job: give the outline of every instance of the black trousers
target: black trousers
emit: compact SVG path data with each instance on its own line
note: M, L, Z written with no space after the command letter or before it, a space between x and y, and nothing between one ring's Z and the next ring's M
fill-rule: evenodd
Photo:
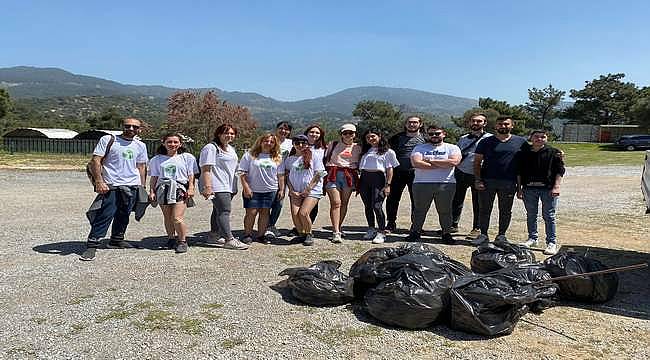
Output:
M385 197L384 190L386 183L386 177L384 172L370 172L362 170L359 185L359 191L364 205L365 215L369 228L375 228L375 219L376 217L379 231L385 231L385 215L383 209L383 205Z
M413 196L412 187L415 174L414 170L404 171L400 171L394 170L390 192L387 198L386 206L387 218L387 223L391 225L396 223L399 204L405 187L408 187L411 209L411 217L413 212Z
M473 215L472 229L480 229L479 214L479 197L478 192L474 187L475 176L472 174L467 174L455 168L456 190L452 203L452 212L453 226L458 228L462 212L467 189L470 188L471 190L472 207Z

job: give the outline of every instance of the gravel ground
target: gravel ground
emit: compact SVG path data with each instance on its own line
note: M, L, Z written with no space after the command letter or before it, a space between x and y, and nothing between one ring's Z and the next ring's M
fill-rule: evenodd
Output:
M255 244L249 251L231 251L203 246L197 242L208 228L209 202L201 201L186 214L195 245L183 256L157 248L165 242L160 210L151 208L141 223L131 222L127 238L139 242L143 249L123 250L100 249L97 260L89 263L77 260L89 228L84 213L93 196L83 172L57 172L0 170L0 235L5 244L0 252L0 299L4 314L0 319L0 358L95 359L165 358L362 359L368 358L529 359L649 358L650 328L650 290L647 281L649 270L623 274L620 290L614 300L602 305L561 304L538 315L527 314L510 336L490 339L454 331L442 325L419 331L408 331L377 325L356 305L325 308L308 307L285 300L271 287L283 279L276 275L286 267L307 265L322 259L340 259L346 272L357 257L373 246L360 240L365 228L361 200L353 199L346 229L351 239L338 246L318 238L314 247ZM558 233L561 245L598 256L611 266L650 260L650 237L639 184L641 167L570 167L564 184L559 211ZM526 240L523 207L519 201L514 206L510 237L512 241ZM472 248L461 242L454 246L435 244L446 253L468 265ZM238 197L234 203L233 226L240 230L243 213ZM322 201L317 229L327 224L327 200ZM429 230L438 227L433 211L427 223ZM290 219L284 212L279 227L288 229ZM399 245L402 235L395 235L387 246ZM398 226L408 227L404 211ZM461 224L467 228L468 213Z

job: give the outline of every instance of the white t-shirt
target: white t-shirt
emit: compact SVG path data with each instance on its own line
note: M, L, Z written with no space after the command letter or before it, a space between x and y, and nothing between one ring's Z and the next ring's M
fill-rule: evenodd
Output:
M153 157L149 162L150 176L174 180L181 183L186 184L189 182L189 176L198 173L198 168L195 157L191 154L186 152L172 157L160 154Z
M315 174L319 174L319 181L311 190L310 195L322 195L323 177L325 174L325 168L322 159L316 158L312 156L311 165L309 169L304 169L303 158L302 156L291 155L282 164L278 170L278 174L286 174L287 170L289 173L288 180L291 184L294 190L294 191L301 192L309 185Z
M417 154L421 155L423 160L436 160L449 159L451 156L456 155L460 156L460 148L455 145L446 143L436 146L430 143L416 145L411 154L411 160ZM414 183L455 183L454 170L454 166L447 168L439 168L427 169L415 168L415 174Z
M325 154L325 148L322 148L316 149L314 145L310 145L310 148L312 152L312 159L321 163L323 163L324 158Z
M280 165L271 159L270 154L261 152L257 158L253 158L249 151L242 156L238 170L239 172L246 173L246 179L252 191L262 193L276 191L278 190L278 169Z
M216 193L223 192L231 193L235 194L238 190L236 173L238 161L238 156L234 147L230 145L226 145L228 150L224 151L213 143L207 143L202 149L199 157L200 161L199 166L211 165L211 169L210 174L212 191ZM203 180L199 178L199 188L203 190Z
M289 155L289 154L293 147L293 142L291 139L287 138L281 143L280 144L280 150L282 158L282 159L286 159Z
M113 135L106 135L101 137L92 154L94 155L105 157L103 164L102 176L107 184L115 186L128 185L141 185L140 173L137 168L137 164L146 164L148 160L146 145L142 142L138 140L127 140L117 135L107 155L106 152L106 147L112 136Z
M368 152L362 156L359 165L359 169L366 170L386 172L386 169L396 167L400 165L399 161L397 159L396 154L392 149L388 149L385 153L379 155L376 147L373 147L368 150Z

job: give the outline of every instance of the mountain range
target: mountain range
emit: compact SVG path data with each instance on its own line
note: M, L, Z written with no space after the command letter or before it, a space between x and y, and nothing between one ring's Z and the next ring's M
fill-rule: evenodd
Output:
M433 93L414 89L373 86L349 88L326 96L296 101L281 101L252 92L227 91L217 88L182 89L153 85L130 85L95 77L75 74L58 68L19 67L0 68L0 87L6 88L13 99L33 104L52 103L55 98L58 103L65 103L64 107L82 103L90 112L102 109L92 109L93 99L102 98L102 106L106 106L106 99L137 99L137 103L149 102L163 114L165 110L166 98L175 92L189 90L204 91L213 90L221 99L247 107L264 127L282 119L302 123L324 118L336 122L351 118L352 111L357 103L363 100L375 100L386 101L399 106L406 112L423 112L440 116L461 115L465 110L477 106L477 100L473 99ZM64 113L84 114L80 109L61 109Z

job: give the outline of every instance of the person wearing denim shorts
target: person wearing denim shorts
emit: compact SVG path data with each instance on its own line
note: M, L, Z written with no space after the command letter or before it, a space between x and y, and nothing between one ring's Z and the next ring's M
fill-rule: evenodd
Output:
M257 240L266 244L270 244L270 238L265 236L266 231L269 221L270 210L274 201L284 197L284 176L278 174L278 169L282 161L279 143L274 134L268 133L258 137L251 149L242 157L238 169L242 186L243 205L246 210L244 221L244 236L241 242L250 243L253 239L253 228L256 216L258 219Z
M537 221L539 205L540 200L542 205L542 217L545 223L546 247L543 254L552 255L557 254L556 223L556 210L560 193L560 186L565 170L562 152L546 144L548 139L546 130L535 130L531 132L530 139L532 143L531 147L521 152L518 170L518 188L517 197L523 200L527 215L528 240L521 245L528 247L537 245L538 240Z
M361 148L354 140L356 133L356 126L353 124L343 124L340 129L340 133L341 137L339 141L335 141L329 144L326 153L325 165L327 170L327 175L325 188L330 201L330 216L333 232L331 241L334 243L340 243L342 239L341 226L346 216L348 204L351 194L356 188L358 180L358 174L357 170L360 158Z

